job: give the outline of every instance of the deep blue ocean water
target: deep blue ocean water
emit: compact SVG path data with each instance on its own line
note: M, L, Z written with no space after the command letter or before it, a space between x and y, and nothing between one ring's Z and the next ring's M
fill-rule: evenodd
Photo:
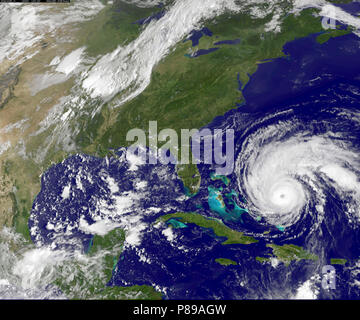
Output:
M241 208L246 207L246 201L238 191L236 173L229 176L229 183L212 179L215 169L203 164L198 165L202 178L201 188L195 197L183 199L184 187L176 175L174 166L150 165L142 166L136 171L129 171L129 166L123 159L123 150L119 150L116 157L101 159L85 155L73 156L48 170L42 177L42 188L34 203L28 227L38 230L31 238L37 243L71 247L73 239L80 239L83 247L87 248L92 236L79 230L77 223L82 215L90 225L94 220L94 215L101 215L99 200L111 207L112 201L106 177L110 175L119 186L118 194L147 194L134 202L133 206L126 215L144 213L143 220L150 225L144 232L140 246L127 248L122 254L108 285L157 285L163 289L165 299L219 299L288 298L294 295L299 285L321 270L334 257L347 259L352 266L360 256L360 228L350 223L344 212L347 200L338 197L335 190L325 189L326 201L325 218L315 231L309 231L318 218L309 212L303 212L298 222L283 231L251 216ZM304 128L311 128L313 134L320 134L330 128L345 137L356 148L360 151L360 130L352 119L340 120L335 109L340 107L344 110L360 110L360 39L352 34L328 40L325 44L318 44L314 35L288 43L283 49L286 56L260 64L258 69L243 90L246 103L213 120L207 128L233 128L236 133L236 154L242 153L241 146L247 135L255 133L264 126L294 117L302 122ZM175 228L176 240L169 242L162 233L162 229L154 228L152 224L159 216L177 211L196 212L205 216L222 219L227 225L235 230L242 231L259 239L259 243L248 245L222 245L223 238L216 237L212 231L190 224L185 228ZM269 241L281 245L290 243L309 249L319 256L319 261L303 260L288 265L280 264L275 268L268 264L262 264L254 259L258 256L264 257L272 251L265 246ZM338 281L337 291L326 291L319 288L319 298L358 298L360 293L358 286L352 284L355 279L348 266L336 266ZM209 188L219 190L226 201L226 212L217 211L209 200ZM227 258L236 261L239 265L225 267L215 262L215 258ZM141 193L134 190L134 181L138 180L148 182L147 186ZM76 175L84 171L83 190L77 187ZM138 248L143 249L150 263L139 260ZM64 185L72 187L69 198L63 200ZM145 214L152 207L163 208L156 212ZM49 221L61 227L53 229L47 227ZM193 44L198 41L199 34L192 35ZM303 128L298 126L289 134L294 134ZM93 183L87 182L86 175L90 176ZM272 117L281 111L292 110ZM113 216L114 222L121 218ZM264 236L263 231L271 231Z
M360 3L356 1L353 2L340 4L341 3L335 3L334 5L339 7L349 13L356 16L357 15L360 13Z

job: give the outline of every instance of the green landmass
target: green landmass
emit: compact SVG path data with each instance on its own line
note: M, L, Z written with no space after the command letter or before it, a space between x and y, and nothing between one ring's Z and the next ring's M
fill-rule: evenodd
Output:
M290 244L290 245L286 244L282 246L277 245L273 244L267 244L267 248L268 247L272 248L273 252L273 255L276 256L279 261L281 261L287 266L292 262L290 261L309 260L318 260L317 256L305 250L301 247L294 245Z
M265 32L264 26L271 18L261 19L253 19L248 14L228 15L223 15L206 24L214 34L213 38L207 37L201 38L198 48L207 48L213 45L214 38L218 36L217 41L238 38L242 39L241 45L223 46L217 52L192 59L185 58L185 54L193 50L191 41L181 42L175 48L153 71L151 82L145 91L137 97L116 109L111 109L105 106L100 113L96 115L82 127L76 139L77 144L85 151L91 153L96 152L99 144L106 150L123 146L127 146L131 143L126 140L126 135L129 130L137 128L147 131L149 121L158 120L158 130L169 128L175 129L180 137L181 129L194 129L199 128L211 122L215 117L223 114L244 101L242 94L238 89L237 73L244 87L249 80L249 76L255 73L259 63L264 60L285 56L281 49L289 41L315 33L323 31L320 19L313 16L315 9L307 9L297 16L289 15L284 21L281 32L277 33Z
M115 1L112 6L108 6L92 19L85 23L85 27L83 33L79 39L79 46L86 45L87 54L91 56L96 56L105 54L111 52L116 49L119 45L124 46L137 38L143 29L141 25L134 23L134 22L152 15L161 10L158 8L143 8L120 1Z
M345 265L347 261L346 259L332 258L331 260L331 264L334 265Z
M199 214L193 213L175 213L173 214L169 214L161 217L156 221L161 221L165 222L173 218L179 219L182 222L188 224L190 223L198 225L200 227L212 229L216 236L221 237L225 237L228 239L222 242L223 245L230 244L249 244L256 243L259 241L251 237L246 236L241 232L236 231L228 227L222 223L217 220L210 219L203 216Z
M270 258L260 257L256 257L256 261L257 261L261 263L265 263L270 261Z
M57 279L54 284L70 299L77 300L89 299L124 300L140 300L161 299L162 295L150 286L139 286L121 287L117 286L111 287L105 285L110 280L112 273L118 262L119 256L123 249L123 245L125 238L125 233L122 229L118 228L111 231L104 236L95 235L92 240L86 254L94 260L94 264L92 267L90 262L86 262L85 266L79 261L75 260L61 266L59 272L62 276ZM90 264L90 270L87 265L87 264ZM96 269L100 266L101 269Z
M296 16L290 15L286 18L279 33L265 32L264 26L271 18L253 19L247 14L228 15L227 13L204 24L214 32L213 38L203 36L198 47L193 49L190 41L180 42L172 52L155 67L150 84L142 94L118 108L113 108L112 101L104 105L99 113L94 116L89 116L98 102L90 102L82 108L84 115L74 120L74 127L78 133L74 138L77 146L77 151L98 156L109 154L109 150L130 145L126 140L126 133L133 128L147 129L149 120L157 120L159 129L170 128L175 129L179 134L181 129L200 128L209 123L216 117L244 102L237 80L237 73L244 87L249 80L249 76L255 73L260 62L266 59L276 58L284 55L282 51L283 45L289 41L322 31L320 18L313 16L315 9L309 9ZM96 57L112 51L120 45L125 45L137 38L143 27L132 22L157 12L159 8L141 8L119 1L114 1L114 5L104 9L92 20L84 23L76 30L77 46L86 46L88 55ZM11 169L7 176L16 181L18 188L12 197L13 204L11 223L21 233L30 239L27 223L34 198L40 190L39 176L53 164L60 162L70 154L64 150L60 150L56 142L49 144L45 158L41 163L34 161L36 153L55 128L51 126L48 130L26 141L26 151L30 158L24 160L19 156L11 160ZM213 45L216 36L217 41L239 38L243 39L240 45L222 46L219 51L192 60L184 56L192 50L203 49ZM194 165L190 166L178 173L190 195L196 194L200 180ZM70 90L73 84L70 80L65 86ZM323 35L318 41L326 41ZM46 94L46 90L38 95ZM337 36L338 32L330 35Z
M184 185L186 195L191 196L189 197L196 195L200 187L201 183L201 176L199 172L196 164L180 164L176 166L176 170L179 177L182 181Z
M323 31L320 18L314 16L315 9L308 9L303 11L298 16L290 15L284 19L281 32L277 33L265 32L264 26L271 18L259 19L252 19L249 14L223 15L214 19L205 25L213 31L214 37L203 37L195 50L211 47L216 36L218 41L239 38L243 39L241 44L232 46L223 46L216 52L193 59L189 59L184 56L193 49L190 41L178 43L176 47L153 71L151 82L145 91L137 97L126 103L119 108L110 108L112 102L105 105L99 113L84 122L78 122L79 127L79 133L76 137L76 142L84 152L104 156L109 149L122 147L131 144L126 139L127 132L135 127L147 131L149 121L156 120L158 124L158 130L169 128L176 130L179 136L182 129L197 129L209 123L217 116L221 115L240 104L244 102L237 80L237 73L244 87L249 80L249 76L255 73L261 61L284 56L282 49L287 42L315 33ZM189 195L196 194L200 180L194 165L183 165L178 173ZM135 15L140 16L140 13L134 13L129 9L132 16L126 20L122 20L121 28L125 28L126 21L134 20ZM96 38L103 37L103 33L99 32L94 35L94 39L89 43L90 47L94 47L93 42L102 42ZM115 37L111 42L118 44L120 40ZM139 30L135 30L128 33L136 35ZM318 38L323 42L327 39Z
M238 263L230 259L222 258L219 258L215 259L216 262L224 266L234 265L238 265L236 264Z
M162 300L162 294L156 291L153 287L144 285L142 286L120 287L106 287L105 289L98 293L95 299L102 300Z
M316 11L310 8L297 16L289 15L286 19L281 32L276 34L264 32L264 25L269 19L255 20L246 15L224 15L205 24L213 31L217 41L241 38L243 43L235 46L225 46L215 53L190 60L184 56L192 50L191 42L179 43L173 52L162 61L154 70L151 83L147 89L135 99L116 109L111 108L111 102L103 107L100 113L93 117L85 116L75 121L80 133L75 138L78 147L76 151L103 156L109 153L109 149L129 145L125 138L128 130L136 127L146 129L150 120L158 120L160 130L164 128L172 128L176 130L199 128L243 102L244 98L239 90L236 77L238 72L243 86L249 81L249 76L255 73L262 60L283 56L282 47L286 42L322 31L320 19L312 14ZM27 160L19 156L7 159L3 164L1 175L5 180L11 176L14 187L11 192L11 215L5 217L1 224L12 225L30 241L28 219L34 200L40 189L40 181L39 176L53 164L60 162L70 154L54 143L50 144L43 162L35 162L36 153L50 135L54 127L49 129L26 142ZM161 299L161 294L150 286L118 287L105 287L122 249L124 234L119 228L104 237L95 236L88 252L89 257L97 257L102 251L109 252L104 254L102 276L92 275L92 270L85 274L80 264L71 266L72 274L67 273L65 265L62 271L69 277L58 279L55 284L74 299L90 298L109 299ZM86 45L89 56L98 56L112 51L119 45L127 45L140 34L142 27L132 23L153 13L155 9L139 8L116 0L114 6L105 9L94 19L85 23L78 40L78 46ZM217 236L228 238L222 244L240 243L245 245L259 241L233 230L216 220L189 213L178 213L180 219L185 223L194 223L205 228L211 228ZM279 260L289 264L292 260L309 259L316 260L317 257L296 246L289 245L281 246L269 245ZM201 179L196 166L189 165L177 172L191 194L197 194ZM321 34L317 40L322 44L334 37L346 34L344 30L336 30ZM211 47L214 39L203 37L197 49ZM344 259L330 259L336 263L347 261ZM93 104L89 103L84 109L92 110ZM258 261L269 259L257 257ZM72 87L71 80L67 86Z
M38 182L40 171L38 167L34 163L34 162L27 159L20 158L16 161L8 159L4 162L3 169L4 176L10 176L14 179L12 181L13 187L10 195L12 203L12 214L11 225L18 233L22 234L27 241L31 242L30 232L28 226L28 221L33 202L37 194L40 190L40 186L38 186Z
M95 235L92 240L88 249L87 254L93 256L100 251L110 252L104 256L105 262L105 267L104 272L107 278L110 279L113 270L119 258L120 253L121 253L123 248L122 246L124 242L125 238L125 233L122 229L118 228L110 232L105 236Z
M292 261L307 260L318 260L317 256L308 252L301 247L292 244L288 245L288 244L281 246L273 244L267 244L267 248L268 247L272 248L272 257L276 257L280 261L284 263L287 267ZM262 263L266 263L271 261L271 256L269 257L256 257L256 261Z
M335 29L337 30L332 30L324 33L320 35L317 37L317 41L322 44L333 38L341 36L346 35L352 32L350 29L343 29L345 30Z

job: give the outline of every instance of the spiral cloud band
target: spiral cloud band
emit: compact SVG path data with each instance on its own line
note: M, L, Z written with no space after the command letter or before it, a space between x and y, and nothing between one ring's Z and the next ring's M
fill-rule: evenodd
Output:
M250 213L262 217L269 223L286 227L292 225L298 221L302 214L313 213L320 219L324 211L323 207L326 203L326 193L331 187L340 198L350 196L352 201L347 213L356 215L360 214L358 208L360 191L359 174L359 156L352 146L342 140L342 133L334 133L334 128L330 123L329 128L317 135L321 124L314 121L304 130L294 116L292 119L267 125L249 135L244 141L236 164L239 188L247 197Z

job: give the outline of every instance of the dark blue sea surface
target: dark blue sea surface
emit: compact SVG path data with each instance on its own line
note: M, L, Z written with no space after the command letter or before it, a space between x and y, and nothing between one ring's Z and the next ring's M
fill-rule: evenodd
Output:
M117 223L126 216L133 213L136 206L139 213L144 212L153 207L159 207L170 208L185 209L183 203L176 199L184 195L184 188L182 183L177 177L174 166L154 165L141 165L138 170L134 171L129 170L130 166L125 160L125 152L123 148L116 152L114 157L98 158L86 155L75 155L52 167L42 176L41 183L42 190L36 198L29 222L29 229L36 228L36 232L31 236L35 242L48 245L53 243L57 246L70 248L79 242L72 243L71 239L81 240L83 248L87 248L92 236L82 231L79 224L81 218L91 225L95 222L95 217L100 217L105 209L107 213L103 218ZM123 200L135 198L131 210L121 216L117 215L118 208L113 198L123 194ZM162 213L144 214L143 221L153 220ZM146 181L147 185L140 190L136 190L137 182ZM114 193L107 179L112 179L113 183L118 186L118 190ZM69 188L68 196L64 197L64 188ZM57 227L49 229L49 223Z
M348 3L334 3L334 5L339 7L349 13L355 16L358 16L360 13L360 2L356 1Z
M298 97L302 98L306 94L310 93L317 89L327 88L342 81L349 82L353 85L358 86L360 82L360 74L359 51L360 39L353 34L331 39L322 45L316 41L317 36L316 34L285 44L283 51L286 56L281 58L276 59L271 62L260 64L256 73L252 75L250 81L244 88L243 93L246 100L246 105L242 110L252 112L265 112L277 107L280 104L289 104Z
M120 149L115 156L103 159L84 155L76 155L52 167L43 175L41 191L34 202L29 224L33 241L38 244L55 244L60 247L73 245L71 239L79 239L85 251L92 236L81 230L78 223L81 216L90 224L95 222L94 216L106 217L117 222L128 216L139 214L148 227L142 233L141 245L127 246L120 258L108 285L144 285L158 286L163 290L165 299L227 299L292 298L300 285L315 275L320 275L322 266L329 264L331 258L342 258L348 261L347 266L337 265L338 288L332 291L323 290L318 282L318 298L359 298L360 288L353 283L360 278L351 272L360 256L360 227L349 220L345 213L347 202L332 188L323 188L326 200L324 217L321 221L314 211L316 194L308 198L309 210L305 210L297 222L283 231L261 219L257 219L246 211L246 197L239 192L237 171L225 179L214 179L215 167L203 164L198 165L202 180L199 191L194 197L185 197L185 190L172 165L145 165L132 172L124 157L125 150ZM296 120L297 125L290 129L288 136L294 135L305 129L315 136L330 131L348 143L356 150L360 151L360 131L357 120L343 115L345 111L355 112L360 110L360 39L352 34L331 39L322 45L318 43L314 35L288 43L283 49L286 56L259 65L258 69L244 89L239 79L239 90L242 90L247 103L218 117L206 127L212 129L235 129L235 155L242 153L243 142L250 135L256 134L269 125ZM164 228L156 228L154 223L161 215L178 212L195 212L206 217L221 219L227 226L260 240L250 245L237 244L227 245L221 243L226 239L216 236L212 230L189 224L182 228L171 228L175 238L171 241L164 236ZM272 252L268 243L298 245L318 256L318 260L305 260L293 261L288 265L257 262L256 257L268 257ZM110 210L116 197L125 196L132 201L132 206L119 216ZM216 262L216 258L227 258L237 262L236 266L223 266ZM202 30L188 38L196 45L203 34L209 35L208 30ZM225 206L220 209L211 192L217 192L224 200ZM115 193L109 189L109 177L114 180L119 188ZM137 190L135 185L143 180L147 182L145 189ZM71 186L69 197L64 190L65 186ZM49 227L49 222L58 227ZM142 254L147 259L139 259Z

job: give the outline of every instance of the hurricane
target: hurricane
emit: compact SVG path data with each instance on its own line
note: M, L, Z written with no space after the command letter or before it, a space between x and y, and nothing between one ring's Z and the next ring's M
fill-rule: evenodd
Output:
M165 300L312 299L359 299L360 293L360 2L313 0L170 0L74 0L66 4L37 6L30 4L2 4L0 12L0 261L0 299L161 299ZM133 153L128 137L135 133L133 146L150 145L146 152ZM333 275L324 270L336 270L336 290L322 286ZM176 159L181 150L181 161L163 161Z
M239 155L236 162L236 171L239 188L248 201L249 211L252 215L264 218L269 224L290 227L298 222L307 215L311 215L315 224L321 222L326 212L327 198L331 196L340 199L348 199L345 212L349 220L355 223L360 223L360 213L359 209L360 199L360 162L358 148L356 144L356 132L359 125L359 112L339 108L329 111L321 110L317 117L305 119L291 110L280 112L259 120L249 127L245 134Z

